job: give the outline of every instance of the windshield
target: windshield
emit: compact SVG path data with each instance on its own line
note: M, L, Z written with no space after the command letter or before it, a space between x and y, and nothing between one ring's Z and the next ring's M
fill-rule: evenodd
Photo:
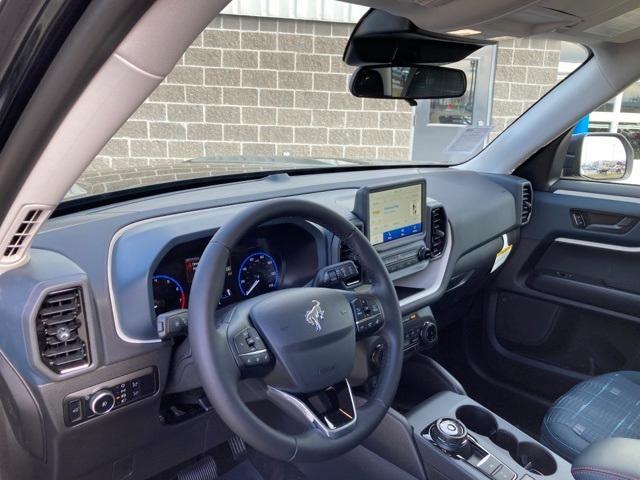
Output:
M579 45L542 38L502 39L449 66L461 69L467 74L467 92L460 98L418 101L413 108L405 100L356 98L349 93L348 84L353 68L342 63L342 54L353 27L367 9L331 0L324 0L322 9L312 8L308 2L297 1L295 9L284 8L281 0L265 0L269 8L258 9L270 15L256 16L255 1L234 0L194 41L173 70L106 145L66 195L66 200L168 182L230 174L348 166L390 165L455 165L466 161L478 153L520 115L587 58L587 51Z

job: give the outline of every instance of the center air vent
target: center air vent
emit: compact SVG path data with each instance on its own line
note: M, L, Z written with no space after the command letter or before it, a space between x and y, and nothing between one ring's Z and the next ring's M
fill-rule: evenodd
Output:
M47 294L41 305L36 317L36 329L40 356L44 364L55 373L60 374L88 366L90 362L88 347L88 341L85 312L82 297L82 290L79 286Z
M440 257L444 250L446 243L446 231L447 221L445 212L443 207L435 207L431 209L431 258L434 259Z
M522 226L528 223L531 217L532 211L532 201L533 203L532 194L532 186L528 183L524 183L522 186L522 196L521 219Z

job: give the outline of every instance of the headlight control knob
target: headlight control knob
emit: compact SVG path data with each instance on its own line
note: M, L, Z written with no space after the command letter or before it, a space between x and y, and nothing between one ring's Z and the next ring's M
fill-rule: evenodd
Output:
M100 390L92 395L89 401L89 407L92 412L97 415L102 415L107 413L112 410L115 404L115 397L110 390Z

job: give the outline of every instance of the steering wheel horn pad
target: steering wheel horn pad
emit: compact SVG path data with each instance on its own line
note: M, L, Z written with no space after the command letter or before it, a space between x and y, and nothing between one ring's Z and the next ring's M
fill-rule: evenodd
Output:
M352 369L355 356L355 323L350 305L344 295L338 291L324 288L285 289L256 304L251 310L250 316L253 324L276 358L276 367L265 379L266 383L273 387L292 393L305 393L316 392L338 383L348 377Z

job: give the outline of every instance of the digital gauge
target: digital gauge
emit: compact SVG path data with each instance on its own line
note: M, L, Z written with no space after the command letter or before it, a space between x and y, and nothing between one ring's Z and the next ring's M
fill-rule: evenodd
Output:
M184 290L182 286L175 278L165 275L156 275L152 277L152 282L154 305L154 310L156 315L173 310L186 308L187 302L187 298Z
M238 273L238 285L240 293L245 297L253 296L270 291L275 290L278 286L280 278L278 266L274 259L268 254L264 252L255 252L244 259L241 264Z

